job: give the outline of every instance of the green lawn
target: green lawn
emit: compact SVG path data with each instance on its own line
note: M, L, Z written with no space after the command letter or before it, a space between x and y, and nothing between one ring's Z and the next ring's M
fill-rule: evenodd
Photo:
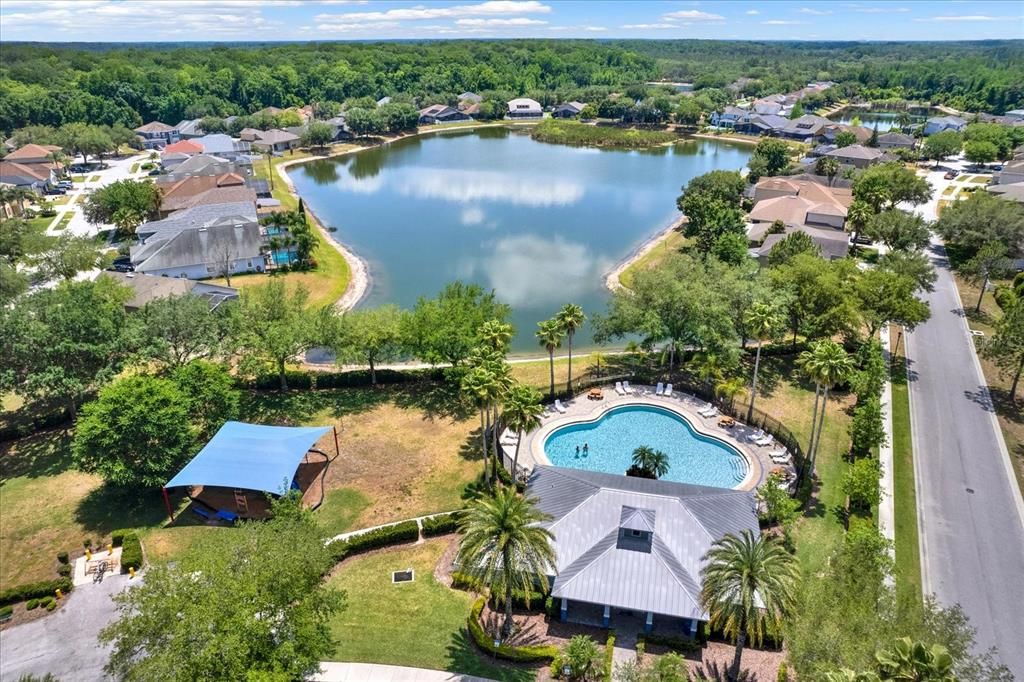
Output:
M93 175L89 178L88 182L96 182L100 181L101 177L100 175Z
M58 223L52 228L56 231L60 231L65 229L68 225L72 219L74 214L73 211L66 211L61 217Z
M921 575L917 519L916 496L911 429L911 421L905 359L900 355L894 358L892 370L893 456L895 547L895 571L898 588L921 599Z
M659 265L670 255L678 251L690 241L679 230L672 230L656 246L630 265L620 274L619 280L623 287L629 288L636 273L645 270L655 268Z
M346 608L332 620L331 629L337 645L332 660L368 662L446 670L504 680L534 680L534 671L501 666L481 656L468 636L464 625L475 595L450 589L436 580L432 573L449 541L441 537L418 545L406 546L345 560L329 579L329 584L346 592ZM391 572L410 568L416 572L412 583L392 584Z
M133 174L137 172L139 168L140 164L141 163L133 163L130 168L130 173Z

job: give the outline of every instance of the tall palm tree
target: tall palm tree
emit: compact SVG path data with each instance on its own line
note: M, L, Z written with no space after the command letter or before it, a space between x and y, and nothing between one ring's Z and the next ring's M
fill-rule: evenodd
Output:
M741 377L733 377L729 378L725 377L718 380L714 386L714 394L724 402L727 402L731 408L734 403L735 397L746 390L746 381Z
M553 354L556 349L560 347L565 332L557 319L553 319L543 321L538 323L538 328L536 335L540 345L547 350L549 354L550 376L550 396L553 401L555 395Z
M750 530L745 530L738 536L729 533L714 543L704 557L706 564L702 572L701 604L710 615L710 623L713 628L721 628L725 635L736 640L734 659L728 673L729 680L736 680L739 674L743 649L748 639L755 645L759 644L766 632L778 632L783 620L794 608L794 590L798 577L797 562L776 539L754 536Z
M504 594L505 618L501 630L502 638L508 638L513 627L512 606L513 591L521 591L528 596L534 587L534 582L539 581L543 592L547 591L547 575L554 570L555 556L550 531L540 525L551 518L537 508L534 500L518 494L515 487L498 488L493 498L479 498L462 514L459 526L463 534L456 559L463 571L476 578L493 592Z
M871 205L865 201L858 199L852 202L848 209L846 221L847 225L852 229L853 235L853 241L855 245L860 234L865 228L875 212Z
M831 187L835 176L839 173L840 167L839 161L835 157L827 156L821 156L815 164L815 172L819 175L824 175L828 177L828 183Z
M512 386L504 397L502 418L507 427L517 433L518 437L516 442L511 475L516 476L520 446L524 434L540 427L543 410L540 393L530 386L516 383Z
M668 473L670 467L668 457L664 452L653 449L647 446L639 446L634 451L632 457L633 467L646 473L652 478L657 479L662 477Z
M756 352L754 369L751 386L750 404L748 409L747 418L748 423L752 420L757 391L757 383L762 346L764 341L770 339L773 333L781 325L781 318L774 307L764 302L755 302L747 312L744 321L751 335L759 341Z
M817 426L812 426L812 438L809 454L812 470L814 466L823 428L829 390L834 386L846 379L853 370L854 366L853 360L840 345L830 340L824 340L816 343L811 350L801 354L804 370L815 382L821 390L822 401ZM817 413L817 394L815 409Z
M507 352L510 341L513 335L513 329L512 325L496 320L489 320L480 327L479 333L480 343L489 348L503 353Z
M912 119L908 111L902 109L895 118L895 122L900 129L903 130L907 128L911 123Z
M471 398L480 412L481 434L481 442L484 465L484 477L485 485L490 486L490 471L487 441L487 422L492 396L496 390L497 383L493 374L486 366L477 366L470 369L463 377L461 381L461 390Z
M568 340L568 372L567 389L572 392L572 354L574 334L583 324L586 319L582 308L578 305L569 303L564 305L560 311L556 314L555 318L558 322L567 336Z

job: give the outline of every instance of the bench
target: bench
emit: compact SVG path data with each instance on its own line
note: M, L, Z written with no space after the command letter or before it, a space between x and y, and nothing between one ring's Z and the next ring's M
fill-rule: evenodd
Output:
M193 504L191 508L193 513L202 518L208 521L211 518L209 512Z

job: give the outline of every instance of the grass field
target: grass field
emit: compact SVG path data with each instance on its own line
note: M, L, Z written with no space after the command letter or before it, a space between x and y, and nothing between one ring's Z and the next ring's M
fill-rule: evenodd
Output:
M631 264L620 274L619 280L623 287L629 288L636 273L649 269L655 268L659 265L670 255L678 251L690 241L679 230L673 230L664 237L659 244Z
M346 594L346 607L333 620L331 626L336 648L332 660L378 663L445 670L504 680L534 680L535 671L500 666L481 656L466 632L465 622L475 595L450 589L436 580L433 571L449 542L445 537L420 544L391 549L345 560L328 580L330 586L344 590ZM414 582L398 584L391 583L391 572L410 568L416 572Z
M72 219L74 214L73 211L66 211L61 217L53 229L56 231L60 231L65 229L68 225Z
M100 175L91 175L93 176L89 177L88 182L96 182L100 181L101 177Z
M906 366L901 343L894 356L891 370L893 431L893 492L895 536L895 572L898 589L919 599L922 598L920 556L918 534L915 479L911 430L911 421ZM892 342L895 347L895 337Z

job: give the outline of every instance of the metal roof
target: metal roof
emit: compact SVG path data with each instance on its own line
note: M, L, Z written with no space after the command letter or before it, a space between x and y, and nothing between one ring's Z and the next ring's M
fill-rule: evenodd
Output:
M713 543L727 533L737 534L746 529L759 533L753 495L748 492L539 465L531 475L527 493L536 498L538 507L553 518L545 524L555 537L556 573L551 595L585 602L685 618L707 619L699 601L700 579L703 557ZM650 532L636 537L631 531Z

